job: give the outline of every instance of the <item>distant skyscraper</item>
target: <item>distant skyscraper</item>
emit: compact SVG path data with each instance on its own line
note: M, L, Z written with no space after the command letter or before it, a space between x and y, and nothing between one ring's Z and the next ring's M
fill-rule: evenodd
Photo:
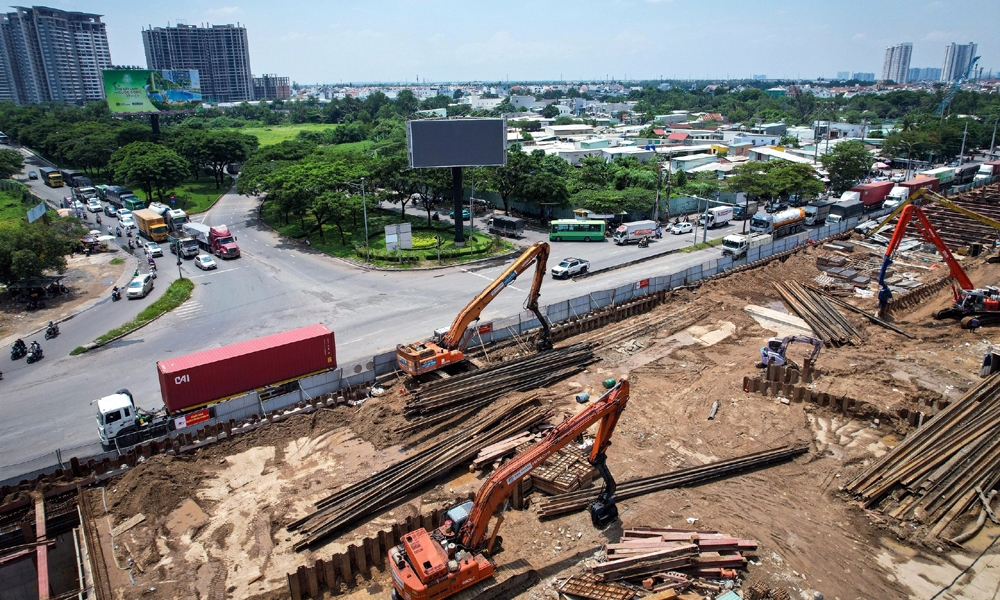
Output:
M163 70L195 69L199 71L202 98L218 102L236 102L253 99L253 80L250 63L247 32L245 27L230 24L205 27L182 25L144 29L142 33L148 69Z
M868 72L854 72L851 78L858 81L863 82L875 82L875 74Z
M752 76L753 80L766 80L767 78L766 74L755 74Z
M909 67L912 50L912 43L902 43L897 45L886 48L882 73L881 81L893 81L898 84L903 84L908 82Z
M946 46L944 60L940 78L940 81L951 82L963 76L969 65L976 54L978 44L969 42L969 44L959 45L955 43Z
M941 69L935 68L910 68L908 78L910 82L921 81L938 81L941 77Z
M290 92L289 77L280 77L274 74L266 74L259 77L253 77L254 97L257 100L273 100L280 99L285 100L291 97Z
M51 101L76 102L101 101L105 97L101 70L110 68L111 64L105 25L101 20L101 15L66 11L36 6L31 8L16 7L16 12L0 15L0 100L8 100L19 104Z
M840 80L846 80L850 79L850 72L848 71L838 71L837 74L836 78Z

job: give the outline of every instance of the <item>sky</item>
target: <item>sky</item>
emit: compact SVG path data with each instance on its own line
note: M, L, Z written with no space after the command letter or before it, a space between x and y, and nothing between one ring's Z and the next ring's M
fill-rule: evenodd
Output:
M984 72L1000 70L1000 2L993 0L713 0L583 0L556 2L549 0L488 2L481 0L295 0L282 2L255 0L171 0L164 2L49 0L44 6L103 14L114 64L146 66L140 30L151 25L240 23L247 26L253 74L276 73L300 83L455 81L604 80L748 78L757 73L773 78L833 78L840 71L880 73L886 45L913 42L911 67L941 67L946 44L977 42Z

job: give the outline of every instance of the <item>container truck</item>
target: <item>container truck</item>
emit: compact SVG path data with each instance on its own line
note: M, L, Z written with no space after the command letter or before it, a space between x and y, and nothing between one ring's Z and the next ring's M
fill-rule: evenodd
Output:
M864 205L866 209L872 210L881 206L889 192L895 187L895 183L888 181L884 181L857 185L850 190L859 193L859 198Z
M937 193L941 184L937 178L924 176L918 176L913 179L898 183L898 186L906 188L910 196L919 189L926 188Z
M652 237L655 231L658 226L656 222L651 220L640 221L625 223L621 224L615 231L613 235L613 241L618 245L623 245L632 242L637 242L644 237Z
M188 258L192 258L198 255L199 251L199 246L197 240L192 237L179 232L177 235L167 234L167 241L171 252L175 254L179 252L181 257Z
M908 198L909 193L909 189L898 185L896 185L888 194L883 204L883 208L891 209L897 207Z
M839 201L830 207L830 212L826 220L827 224L835 224L856 216L863 214L865 206L860 200Z
M183 225L189 221L189 217L183 210L177 209L171 209L164 215L169 228L174 231L180 231Z
M232 236L225 225L210 227L200 223L185 223L182 227L184 233L194 238L202 249L222 258L236 258L240 256L240 249L236 242L236 238Z
M750 221L750 232L757 233L772 234L776 238L801 231L805 225L806 214L804 208L790 208L771 214L755 215Z
M917 174L938 179L940 185L946 184L950 182L954 179L955 169L950 167L939 167L939 168L923 171Z
M286 393L297 388L299 379L337 368L334 333L322 324L310 326L156 362L163 408L156 411L147 411L138 407L127 388L98 400L98 435L105 446L122 447L165 435L171 430L180 429L212 418L217 404L253 391L283 386Z
M103 190L103 197L107 202L118 209L124 208L123 199L127 197L135 197L132 191L126 188L118 186L106 186Z
M954 177L951 183L956 186L972 183L979 170L980 165L976 164L965 164L955 168L955 172Z
M773 242L773 236L769 234L753 233L748 234L739 234L729 235L723 238L723 244L722 256L732 256L735 261L746 257L749 250L764 245L769 244Z
M804 208L806 214L805 223L810 226L817 225L821 225L825 222L830 211L830 207L837 202L833 200L820 200L807 205Z
M156 211L148 209L135 210L132 214L140 234L144 237L155 242L162 242L167 240L167 228L163 218Z
M992 161L981 164L974 180L977 182L984 181L988 182L995 177L1000 176L1000 161Z
M707 226L705 225L706 217L705 213L699 215L699 223L708 228L722 227L728 224L733 218L733 206L718 206L707 209Z

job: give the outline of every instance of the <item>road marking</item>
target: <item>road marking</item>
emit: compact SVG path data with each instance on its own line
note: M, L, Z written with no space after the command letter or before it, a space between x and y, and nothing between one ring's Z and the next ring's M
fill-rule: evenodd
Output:
M197 317L206 312L204 308L198 301L190 300L173 311L173 313L182 319L187 320Z
M481 278L486 279L490 281L494 281L496 279L485 275L475 272L464 269L462 269L463 272L474 275ZM522 292L525 291L513 285L508 285L509 288Z
M215 270L215 274L228 272L238 270L239 267L232 268L223 270ZM202 273L204 274L196 275L188 277L190 279L201 278L209 275L212 273Z

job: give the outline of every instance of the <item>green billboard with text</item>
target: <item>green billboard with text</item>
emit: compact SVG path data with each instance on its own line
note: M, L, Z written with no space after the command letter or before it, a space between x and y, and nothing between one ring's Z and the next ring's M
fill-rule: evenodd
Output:
M157 113L158 109L150 102L148 95L152 71L146 70L106 70L102 72L106 96L110 112L116 114Z

